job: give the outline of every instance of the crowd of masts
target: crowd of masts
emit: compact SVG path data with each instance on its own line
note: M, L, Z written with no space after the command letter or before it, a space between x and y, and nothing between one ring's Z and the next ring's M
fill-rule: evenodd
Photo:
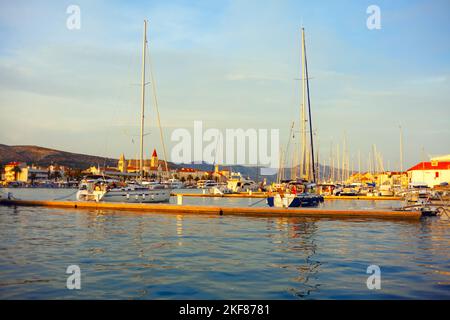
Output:
M316 132L313 129L311 117L311 107L309 89L308 67L307 60L304 27L301 30L301 68L302 94L300 108L300 116L297 131L295 122L293 121L290 127L289 137L285 149L280 148L279 170L277 176L277 182L288 179L295 180L305 180L310 182L329 183L345 183L353 174L358 173L361 179L362 173L362 166L361 151L358 149L357 158L358 165L357 172L355 169L355 154L350 154L349 145L347 139L347 133L345 130L342 142L342 149L338 142L335 148L332 140L330 144L330 151L328 159L322 160L323 166L319 165L319 146L316 140L317 149L314 153L314 136L318 140ZM377 149L374 143L368 153L365 173L374 174L386 172L382 154ZM399 171L403 173L403 148L402 129L400 125L400 152ZM389 162L387 168L391 168ZM296 132L300 132L297 137Z
M318 137L316 143L317 147L314 166L318 183L344 183L350 180L351 176L357 174L360 179L365 174L374 175L391 171L391 167L389 161L386 163L382 154L374 143L364 157L359 149L357 152L351 152L349 146L346 133L345 131L341 143L330 142L330 147L328 156L319 158L320 153L319 148ZM290 137L286 146L280 153L280 168L278 172L278 181L289 179L295 180L302 179L310 181L313 174L313 165L311 161L310 152L308 145L308 140L302 147L303 139L301 134L299 140L295 134L295 126L293 122L290 129ZM402 132L400 127L400 159L397 170L403 173L403 145ZM291 155L290 159L288 155Z

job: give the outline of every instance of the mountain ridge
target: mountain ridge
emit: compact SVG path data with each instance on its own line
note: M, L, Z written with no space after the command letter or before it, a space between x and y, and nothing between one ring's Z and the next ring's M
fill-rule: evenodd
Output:
M78 169L86 169L91 166L117 166L118 159L76 153L33 145L19 145L11 146L0 143L0 165L4 165L12 161L25 162L29 165L48 166L52 164L56 164ZM243 176L258 180L265 178L269 181L274 181L276 178L276 174L272 175L261 175L259 171L260 167L255 166L233 165L220 165L221 168L230 169L236 172L240 172ZM193 164L195 163L177 164L168 161L169 166L175 169L183 167L195 168L199 170L210 171L214 171L214 165L207 163ZM320 165L320 169L323 173L329 170L329 166ZM289 175L290 169L286 167L284 170L286 175ZM335 168L335 175L340 172Z
M0 144L0 166L12 161L25 162L29 165L35 164L41 166L48 166L52 164L57 164L80 169L85 169L92 165L99 165L116 166L118 160L116 159L70 152L64 151L33 145L19 145L11 146L3 144Z

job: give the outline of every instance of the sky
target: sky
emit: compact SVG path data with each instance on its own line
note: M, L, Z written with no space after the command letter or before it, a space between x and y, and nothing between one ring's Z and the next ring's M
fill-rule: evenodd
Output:
M399 125L403 129L404 168L433 156L450 153L450 2L446 0L418 1L362 1L268 1L246 0L212 1L0 1L0 143L10 145L36 145L68 151L118 158L122 152L129 158L136 157L139 149L140 83L143 20L148 18L148 42L164 135L169 150L173 145L169 136L175 128L192 129L194 121L201 120L205 128L256 128L279 129L282 146L286 144L292 120L298 124L301 96L300 65L300 27L305 27L313 124L322 163L327 163L331 148L342 147L345 136L350 158L356 163L360 152L363 168L373 144L383 156L385 169L399 170ZM149 156L154 147L161 151L152 93L147 93L145 152ZM367 9L371 4L380 7L381 30L369 30L366 25ZM67 7L74 4L80 7L80 30L67 29Z

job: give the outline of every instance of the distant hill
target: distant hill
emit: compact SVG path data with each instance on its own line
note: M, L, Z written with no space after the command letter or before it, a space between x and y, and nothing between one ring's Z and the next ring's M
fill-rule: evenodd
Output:
M97 156L80 154L52 149L36 146L11 146L0 144L0 166L12 161L26 162L29 165L34 164L40 166L48 166L52 164L57 164L67 166L72 168L85 169L91 166L117 166L118 159L106 158ZM276 175L265 176L261 176L258 167L254 167L238 165L224 166L220 165L220 169L230 169L235 172L240 172L243 176L252 178L259 181L265 178L270 182L276 180ZM206 163L196 164L174 164L168 161L169 167L174 168L186 167L209 171L214 171L214 165ZM330 167L320 165L320 172L330 172ZM289 177L290 169L285 169L285 176ZM335 176L339 175L340 171L335 168Z
M269 175L261 175L261 167L254 166L232 165L231 166L225 165L220 165L220 169L231 170L234 172L239 172L245 177L249 177L254 180L259 181L266 179L268 183L275 182L277 178L277 174ZM196 164L193 163L189 164L181 164L177 167L185 167L194 168L200 170L210 171L214 170L214 166L212 164L204 163ZM320 165L319 171L321 172L321 177L327 179L330 175L330 173L333 169L330 169L330 167L325 165ZM286 179L290 178L291 168L284 168L284 175ZM342 170L334 169L334 174L337 178L342 172ZM299 172L299 168L298 165L294 171Z
M112 166L116 166L118 160L109 158L80 154L57 150L36 146L11 146L0 144L0 165L3 165L9 162L14 161L25 162L30 165L33 164L41 166L47 166L53 164L57 164L67 166L74 168L85 169L91 166L103 165Z

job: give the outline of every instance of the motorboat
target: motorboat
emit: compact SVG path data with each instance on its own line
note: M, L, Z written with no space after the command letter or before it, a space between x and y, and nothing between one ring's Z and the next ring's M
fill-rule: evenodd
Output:
M333 190L333 195L340 196L356 196L359 194L360 190L359 186L355 184L350 185L340 186Z
M254 191L258 191L259 187L259 186L255 181L250 179L251 178L244 178L239 172L237 173L232 173L230 177L227 181L227 187L232 193L236 193Z

